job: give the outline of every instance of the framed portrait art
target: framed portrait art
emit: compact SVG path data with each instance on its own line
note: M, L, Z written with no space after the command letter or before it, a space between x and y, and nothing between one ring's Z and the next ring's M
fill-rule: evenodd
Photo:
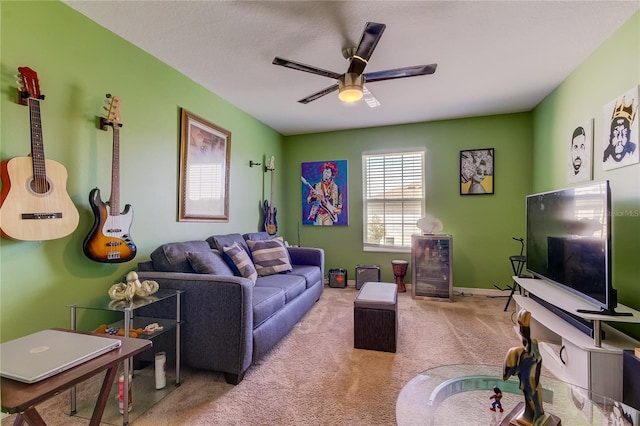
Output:
M331 161L307 162L301 163L302 197L302 215L303 225L328 226L345 226L349 225L348 213L347 160L333 160Z
M494 148L481 149L460 151L460 195L482 195L494 193Z
M640 151L637 146L640 141L640 127L638 115L640 92L640 86L635 86L626 92L604 106L604 136L602 156L602 169L606 171L630 165L637 164L640 162Z
M572 128L569 134L568 154L567 175L567 179L569 183L575 183L584 181L588 181L592 179L592 143L593 139L592 132L592 120L590 119L579 124Z
M180 162L179 215L179 221L229 222L229 173L231 134L230 132L195 115L182 108L181 119Z

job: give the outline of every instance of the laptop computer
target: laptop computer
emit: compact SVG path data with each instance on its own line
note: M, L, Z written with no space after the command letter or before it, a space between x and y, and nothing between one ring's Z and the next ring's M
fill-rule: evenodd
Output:
M44 330L39 332L0 344L0 376L26 383L34 383L67 370L73 367L119 347L122 342L118 339L54 330Z

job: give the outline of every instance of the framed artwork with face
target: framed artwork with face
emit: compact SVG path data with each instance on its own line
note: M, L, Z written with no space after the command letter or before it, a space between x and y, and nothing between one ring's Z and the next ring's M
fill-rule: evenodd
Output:
M567 180L570 183L588 181L592 179L592 170L593 120L588 120L583 123L573 128L568 136L569 141L568 145Z
M487 148L483 149L467 150L460 151L460 195L485 195L494 193L494 168L495 164L494 153L494 148Z
M640 153L638 148L639 136L639 129L638 106L639 102L640 86L636 86L610 102L604 106L604 129L602 166L604 171L635 164L640 163Z

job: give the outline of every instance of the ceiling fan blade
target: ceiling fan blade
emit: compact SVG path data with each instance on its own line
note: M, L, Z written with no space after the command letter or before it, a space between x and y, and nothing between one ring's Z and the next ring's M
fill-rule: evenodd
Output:
M370 108L374 108L380 106L381 104L379 101L371 92L366 86L363 86L363 98L366 103Z
M368 62L386 27L385 24L371 22L367 22L360 41L355 53L351 60L349 68L347 72L350 73L362 74L363 71Z
M416 76L432 74L436 71L437 64L432 64L428 65L424 65L394 69L374 72L364 74L366 83L370 83L378 81Z
M307 97L302 99L297 102L301 103L306 104L319 98L335 91L338 90L338 84L334 84L334 85L328 87Z
M288 60L283 58L275 57L272 62L273 64L289 68L323 76L335 79L337 80L341 75L341 74L319 68Z

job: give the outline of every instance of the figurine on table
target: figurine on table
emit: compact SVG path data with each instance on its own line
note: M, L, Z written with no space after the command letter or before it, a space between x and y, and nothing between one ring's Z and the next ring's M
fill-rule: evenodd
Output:
M517 319L523 346L511 348L508 352L505 358L503 380L507 380L512 376L517 375L520 382L520 388L525 396L524 409L514 419L516 423L511 424L528 425L544 425L550 417L544 414L542 399L542 388L540 382L540 376L542 365L542 359L538 350L538 345L537 340L531 339L530 330L531 313L524 309L521 309L518 314Z
M502 393L499 387L495 387L493 388L494 394L489 399L493 399L492 406L490 409L492 411L496 411L496 409L499 409L500 413L504 411L502 407L501 401L502 397Z

